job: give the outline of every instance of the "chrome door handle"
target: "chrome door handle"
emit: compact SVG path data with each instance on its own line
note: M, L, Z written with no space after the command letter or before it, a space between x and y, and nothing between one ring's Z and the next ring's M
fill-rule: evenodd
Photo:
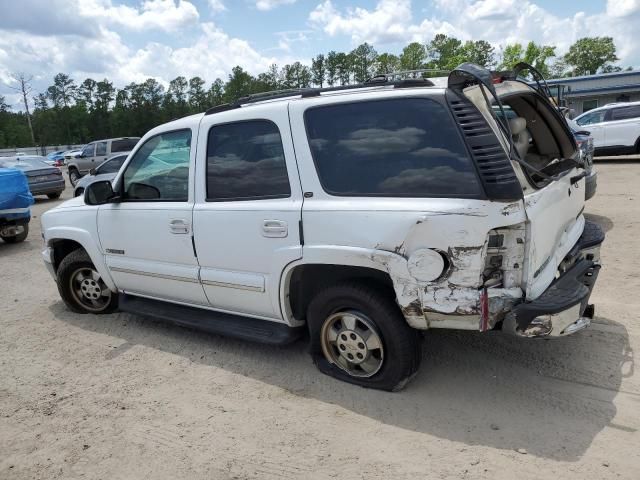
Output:
M264 237L273 238L283 238L288 236L288 230L287 223L283 221L277 220L263 220L262 233Z
M188 234L190 229L189 223L182 219L174 219L169 221L169 227L171 234Z

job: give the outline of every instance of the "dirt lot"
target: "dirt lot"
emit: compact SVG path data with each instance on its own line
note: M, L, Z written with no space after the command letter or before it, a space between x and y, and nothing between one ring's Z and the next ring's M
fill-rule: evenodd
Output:
M597 318L590 329L558 341L523 341L498 334L435 332L426 335L422 370L404 392L393 394L366 390L325 378L313 367L303 342L282 349L244 343L174 327L125 313L101 317L68 313L40 259L39 218L35 218L27 243L0 247L0 479L102 478L107 479L161 478L188 479L352 478L639 479L640 475L640 376L634 369L634 350L640 349L640 196L640 162L599 163L599 193L587 206L589 217L604 226L608 236L601 255L604 265L594 295ZM32 211L36 217L59 202L39 200Z

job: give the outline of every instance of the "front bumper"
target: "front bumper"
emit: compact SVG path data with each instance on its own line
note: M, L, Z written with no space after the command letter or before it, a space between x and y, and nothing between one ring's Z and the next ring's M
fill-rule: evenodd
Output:
M588 326L594 314L594 307L588 303L600 269L600 246L604 240L604 232L597 224L587 221L582 235L574 247L565 258L559 268L559 275L543 294L533 301L519 304L506 316L503 325L503 330L518 336L532 338L565 336L576 332Z
M53 249L47 246L41 253L42 258L47 269L47 270L53 278L55 280L57 280L57 277L53 262Z

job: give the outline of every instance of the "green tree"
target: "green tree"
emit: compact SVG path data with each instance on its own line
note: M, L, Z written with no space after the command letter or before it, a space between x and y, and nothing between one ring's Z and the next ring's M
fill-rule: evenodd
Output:
M336 73L337 81L342 85L346 85L350 83L351 70L351 60L350 56L342 52L336 54Z
M377 59L378 55L375 49L369 44L365 42L354 49L349 54L353 78L356 83L362 83L375 75Z
M326 67L325 56L322 54L320 54L315 57L312 60L311 68L312 82L315 86L323 87L325 79L326 71Z
M572 76L596 74L600 69L609 68L610 64L619 60L616 54L616 48L612 37L586 37L580 39L570 46L568 53L564 57L565 62L572 68Z
M206 110L208 106L208 102L207 93L204 88L206 82L201 77L197 76L191 78L189 81L188 98L189 108L192 113L200 112Z
M387 53L383 53L378 56L377 68L376 69L376 74L382 74L391 73L400 70L400 62L399 57L393 54Z
M224 88L225 101L232 102L239 98L253 93L252 89L253 89L254 78L249 73L245 71L239 66L232 67L232 73L229 75L228 80Z
M217 78L212 84L210 88L207 93L207 95L210 106L215 106L223 104L225 100L224 83L220 78Z
M434 69L447 71L452 70L460 64L464 62L464 53L462 47L462 43L459 39L442 34L437 34L431 42L427 46L428 57L430 60L429 67Z
M555 47L543 45L538 45L532 41L527 44L526 49L519 43L508 45L504 48L502 62L498 68L502 70L508 70L513 68L517 63L524 62L535 67L544 77L549 77L550 73L550 69L548 64L548 60L555 56Z
M338 81L338 53L334 51L329 51L326 57L326 80L329 86L334 86Z
M466 41L461 48L461 54L463 61L474 63L486 67L492 67L495 63L495 56L494 47L488 42L484 40L479 40L477 41Z
M399 57L399 66L402 71L411 70L416 70L425 68L425 63L427 56L427 52L425 46L417 42L413 42L405 47Z

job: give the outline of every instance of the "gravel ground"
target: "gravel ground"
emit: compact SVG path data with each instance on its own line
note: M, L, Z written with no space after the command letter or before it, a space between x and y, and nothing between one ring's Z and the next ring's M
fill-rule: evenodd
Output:
M592 327L571 337L553 341L525 341L500 335L436 331L426 335L422 369L406 390L395 394L366 390L330 379L316 371L302 341L288 348L266 347L199 333L125 313L100 316L73 314L66 310L40 258L39 214L60 202L38 199L28 241L18 245L0 244L0 479L102 478L107 479L162 478L179 479L363 478L596 479L640 479L640 375L634 369L634 350L640 348L639 306L640 236L640 162L599 163L599 192L587 206L588 215L608 231L602 254L604 266L593 296L597 317Z

